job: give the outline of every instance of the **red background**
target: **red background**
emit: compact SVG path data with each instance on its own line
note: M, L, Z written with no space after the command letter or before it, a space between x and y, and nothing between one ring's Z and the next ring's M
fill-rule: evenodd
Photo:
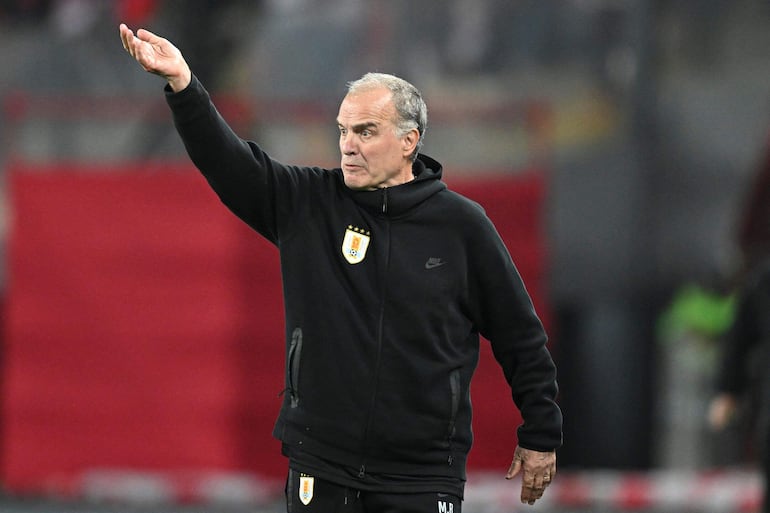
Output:
M71 479L95 467L162 471L195 470L243 470L273 479L285 475L285 463L271 431L281 400L279 394L283 385L283 312L277 251L226 210L196 171L188 165L140 163L106 168L13 165L8 173L12 206L3 351L2 477L5 487L19 491L44 489L56 480ZM541 316L547 321L543 277L545 254L541 231L542 173L450 181L450 187L480 202L498 227L519 268ZM476 441L469 464L472 469L490 469L504 473L510 462L520 418L487 344L483 344L482 359L472 387Z

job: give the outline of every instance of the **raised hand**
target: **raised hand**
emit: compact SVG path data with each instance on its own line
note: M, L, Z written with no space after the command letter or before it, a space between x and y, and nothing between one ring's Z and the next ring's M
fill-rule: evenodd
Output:
M188 86L191 80L191 71L180 51L170 41L144 29L137 30L136 35L124 24L120 24L119 30L124 49L141 65L144 70L162 77L167 80L172 90L177 93Z

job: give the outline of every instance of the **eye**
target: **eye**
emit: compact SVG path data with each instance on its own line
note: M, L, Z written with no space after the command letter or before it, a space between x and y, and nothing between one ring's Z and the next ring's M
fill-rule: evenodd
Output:
M344 128L340 126L339 129L340 136L343 136L347 134L347 129Z
M371 136L372 134L372 133L369 129L365 129L361 131L361 135L363 138L367 138Z

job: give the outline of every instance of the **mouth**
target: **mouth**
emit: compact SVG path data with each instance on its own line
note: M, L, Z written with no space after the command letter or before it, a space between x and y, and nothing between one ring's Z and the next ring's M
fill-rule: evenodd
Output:
M354 172L361 171L365 168L361 165L357 164L346 163L342 163L342 169L345 171L350 172Z

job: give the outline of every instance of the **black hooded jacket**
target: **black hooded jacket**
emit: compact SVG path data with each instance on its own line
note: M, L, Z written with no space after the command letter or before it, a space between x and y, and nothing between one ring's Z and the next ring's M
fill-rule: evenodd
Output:
M344 183L341 170L286 165L273 160L254 143L242 140L225 124L196 77L188 88L175 94L166 91L176 126L190 156L228 209L279 248L285 306L286 344L286 394L273 434L290 447L365 472L465 478L465 461L472 442L469 385L478 361L480 334L489 340L525 422L517 429L520 446L545 452L561 444L561 413L555 402L557 391L555 366L546 348L546 336L519 275L496 230L479 205L447 189L439 162L420 154L413 167L415 180L402 185L371 191L350 190Z

